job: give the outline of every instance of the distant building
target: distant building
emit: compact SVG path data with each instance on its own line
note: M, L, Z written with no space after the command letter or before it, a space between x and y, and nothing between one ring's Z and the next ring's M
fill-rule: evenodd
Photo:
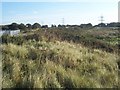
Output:
M1 30L0 32L0 36L5 35L15 36L19 34L20 32L20 30Z

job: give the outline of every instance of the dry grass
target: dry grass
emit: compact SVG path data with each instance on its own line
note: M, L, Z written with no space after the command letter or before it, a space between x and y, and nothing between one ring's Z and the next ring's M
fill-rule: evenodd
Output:
M36 42L35 40L31 40L21 45L23 46L16 45L11 43L7 45L1 45L0 48L4 50L2 50L3 56L2 60L3 62L3 88L21 87L38 88L76 88L74 87L81 88L111 88L118 87L118 69L116 61L117 62L118 58L117 54L110 53L96 49L90 49L83 46L79 44L64 42L56 41L46 42L45 40Z

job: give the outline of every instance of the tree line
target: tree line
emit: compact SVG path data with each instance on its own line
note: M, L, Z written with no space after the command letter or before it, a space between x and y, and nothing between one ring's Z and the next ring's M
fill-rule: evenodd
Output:
M28 23L29 24L22 24L24 23L19 24L15 23L13 23L9 25L3 25L1 26L2 30L15 30L19 29L24 30L32 29L43 28L48 28L48 25L42 25L42 26L38 23L34 23L33 25Z
M29 24L22 24L24 23L19 24L15 23L13 23L9 25L1 25L0 28L3 30L17 30L18 29L23 30L27 30L41 28L48 28L48 25L41 25L38 23L34 23L33 25L28 23ZM64 27L62 28L67 27L65 28L69 27L67 28L71 27L76 28L74 27L87 28L100 27L120 27L120 23L118 22L114 22L110 23L106 23L108 24L102 23L97 24L99 25L94 25L94 26L90 23L86 24L76 25L60 25L60 24L57 26L52 24L51 26L52 28L59 27Z

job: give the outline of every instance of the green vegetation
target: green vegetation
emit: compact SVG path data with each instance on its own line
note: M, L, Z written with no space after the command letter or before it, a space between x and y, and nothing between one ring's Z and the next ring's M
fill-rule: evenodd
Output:
M118 64L119 61L117 49L118 43L114 44L108 43L106 43L108 35L110 37L111 37L111 43L113 39L113 41L117 41L115 37L117 37L116 33L119 33L118 32L114 30L112 31L111 29L111 33L116 32L113 36L110 36L110 30L109 33L106 29L102 34L102 31L92 30L77 30L67 29L62 30L63 28L51 28L47 29L42 29L25 33L15 37L16 36L2 36L3 42L2 46L0 44L0 49L2 49L3 75L3 88L117 88L120 86L118 82L120 82L118 72L119 71Z

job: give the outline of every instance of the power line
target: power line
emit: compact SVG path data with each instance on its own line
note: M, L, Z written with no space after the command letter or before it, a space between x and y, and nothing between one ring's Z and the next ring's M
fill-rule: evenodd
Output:
M44 25L44 21L41 21L41 24Z
M62 18L62 25L64 25L64 18Z
M99 20L102 24L104 20L104 17L102 16L100 16L100 20Z

